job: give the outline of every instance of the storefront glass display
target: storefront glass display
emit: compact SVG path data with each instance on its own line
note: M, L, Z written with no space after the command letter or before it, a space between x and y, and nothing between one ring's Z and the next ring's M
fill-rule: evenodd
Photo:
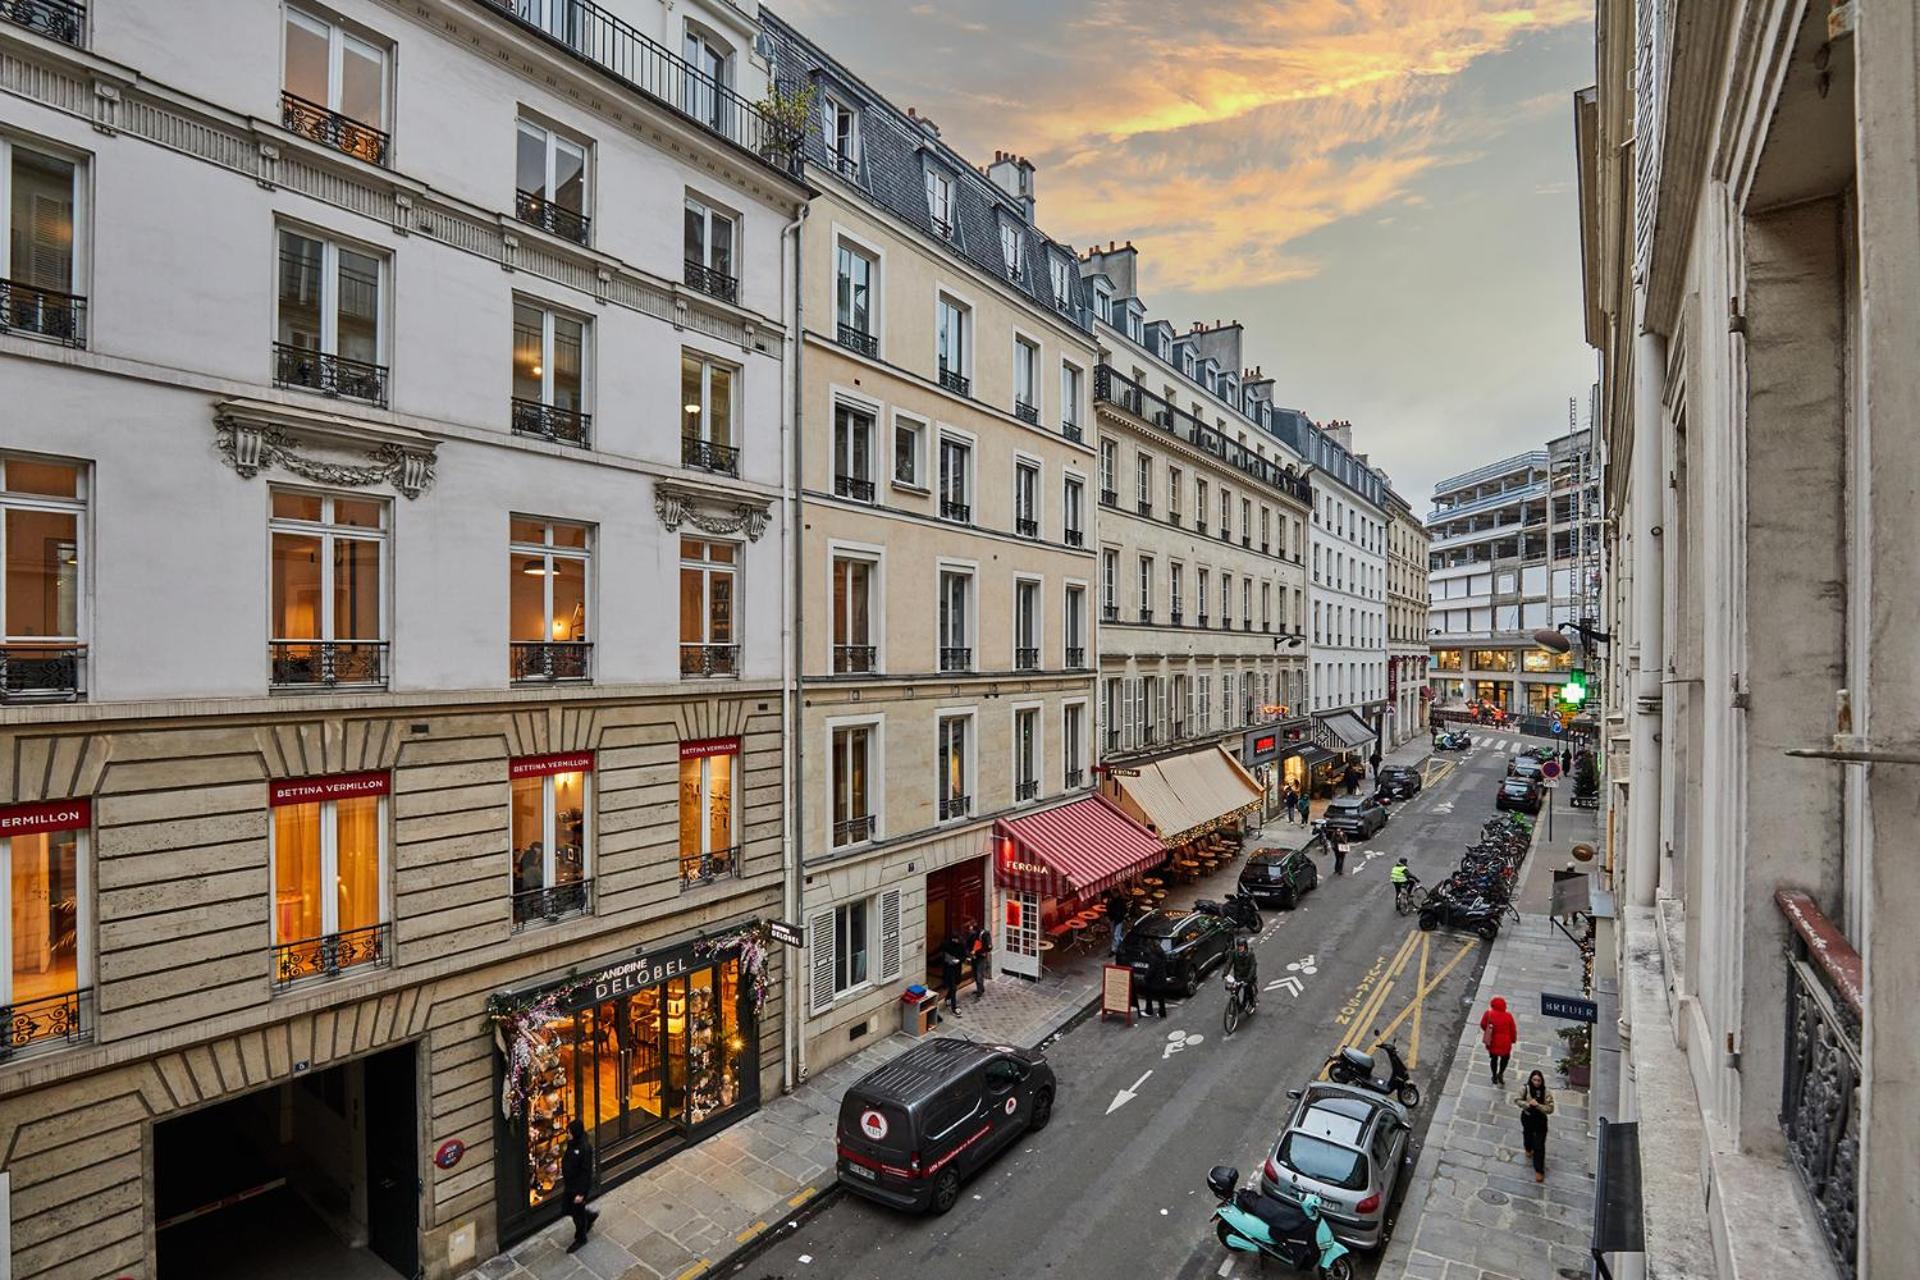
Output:
M385 959L384 826L388 774L372 773L275 782L271 787L275 958L276 980L284 982Z
M515 929L545 918L549 920L588 909L589 849L588 794L593 755L589 752L570 755L520 758L510 762L512 876Z

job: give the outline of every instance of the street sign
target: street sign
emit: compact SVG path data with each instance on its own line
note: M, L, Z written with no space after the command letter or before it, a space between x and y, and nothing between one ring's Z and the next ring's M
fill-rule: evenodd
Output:
M789 947L799 948L804 946L804 935L800 926L779 920L767 920L768 932L773 940Z
M1556 761L1549 759L1542 764L1541 770L1544 777L1551 780L1559 777L1562 771L1560 764Z
M1541 992L1541 1011L1543 1016L1588 1023L1597 1022L1597 1005L1593 1000L1582 997L1557 995Z
M1554 735L1562 735L1565 731L1564 726L1562 721L1557 712L1551 724L1551 730Z

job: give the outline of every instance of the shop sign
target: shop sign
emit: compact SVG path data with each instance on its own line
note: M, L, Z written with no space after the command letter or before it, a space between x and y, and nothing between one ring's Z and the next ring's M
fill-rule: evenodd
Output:
M805 946L804 934L800 926L780 920L767 920L766 923L769 933L773 940L789 947L798 948Z
M679 744L679 759L684 760L735 754L739 753L742 744L739 736L724 738L684 741Z
M1597 1005L1595 1001L1582 997L1561 995L1541 992L1541 1011L1543 1016L1588 1023L1597 1022Z
M1043 876L1050 873L1050 868L1043 864L1009 858L1004 860L1002 865L1004 869L1010 872Z
M466 1151L465 1143L458 1139L449 1139L440 1146L434 1156L434 1162L441 1170L450 1170L457 1166Z
M8 837L86 828L91 826L91 799L79 798L0 807L0 836Z
M371 796L384 796L390 793L390 774L384 770L293 779L273 780L269 785L269 804L274 807Z
M651 987L672 978L684 975L689 969L688 956L682 955L672 959L664 960L642 957L602 971L593 978L592 985L595 1001L602 1001L618 995Z
M1273 718L1287 718L1290 714L1290 706L1286 704L1266 704L1261 707L1262 714Z
M595 753L591 751L515 758L509 761L509 778L513 779L560 774L592 771L595 763Z

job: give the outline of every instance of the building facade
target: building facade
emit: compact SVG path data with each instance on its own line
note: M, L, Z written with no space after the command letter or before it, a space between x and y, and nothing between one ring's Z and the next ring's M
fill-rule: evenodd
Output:
M1425 731L1430 691L1427 683L1429 607L1428 576L1428 535L1424 524L1405 499L1389 487L1384 504L1387 515L1386 560L1387 625L1387 697L1394 713L1388 741L1397 744Z
M1604 0L1598 7L1598 85L1575 98L1587 338L1601 355L1600 413L1606 495L1605 690L1609 864L1621 900L1621 1118L1640 1123L1648 1256L1662 1275L1876 1277L1912 1274L1920 1230L1911 1190L1920 1174L1920 1100L1911 1065L1920 1030L1912 989L1920 964L1920 884L1911 873L1910 834L1920 822L1917 555L1920 539L1917 331L1920 290L1920 23L1912 4L1804 5L1757 0L1682 17L1657 4Z
M1 217L0 366L13 405L0 436L5 639L0 827L10 898L0 1101L13 1277L182 1274L211 1247L197 1211L228 1196L277 1223L264 1237L354 1241L403 1275L449 1276L559 1214L558 1136L573 1117L591 1126L608 1182L702 1138L783 1086L781 971L756 926L784 912L782 635L787 599L785 231L805 202L785 134L750 105L766 91L753 7L687 0L638 29L592 6L338 0L330 5L29 5L0 20ZM328 1260L259 1258L260 1274L329 1270ZM658 616L677 597L678 637Z
M937 979L936 952L951 932L995 922L1000 970L1038 977L1040 955L1032 931L1007 931L988 850L993 823L1091 789L1094 716L1092 385L1098 359L1073 253L1035 226L1032 167L1006 156L983 174L942 143L934 123L898 109L791 27L769 18L778 77L787 93L813 95L805 171L819 191L803 230L800 599L817 603L799 618L802 778L796 805L809 944L802 1074L816 1071L897 1029L900 985Z

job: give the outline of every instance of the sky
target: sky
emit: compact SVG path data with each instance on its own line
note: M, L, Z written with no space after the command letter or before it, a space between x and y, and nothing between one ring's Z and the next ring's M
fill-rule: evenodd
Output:
M768 2L900 107L911 105L938 123L945 140L978 165L1005 149L1035 164L1039 225L1077 248L1130 239L1139 250L1149 319L1243 322L1247 360L1277 379L1276 399L1319 420L1351 420L1355 443L1422 515L1438 480L1540 444L1566 430L1571 397L1583 424L1596 361L1582 339L1572 93L1593 80L1593 0L776 0Z

